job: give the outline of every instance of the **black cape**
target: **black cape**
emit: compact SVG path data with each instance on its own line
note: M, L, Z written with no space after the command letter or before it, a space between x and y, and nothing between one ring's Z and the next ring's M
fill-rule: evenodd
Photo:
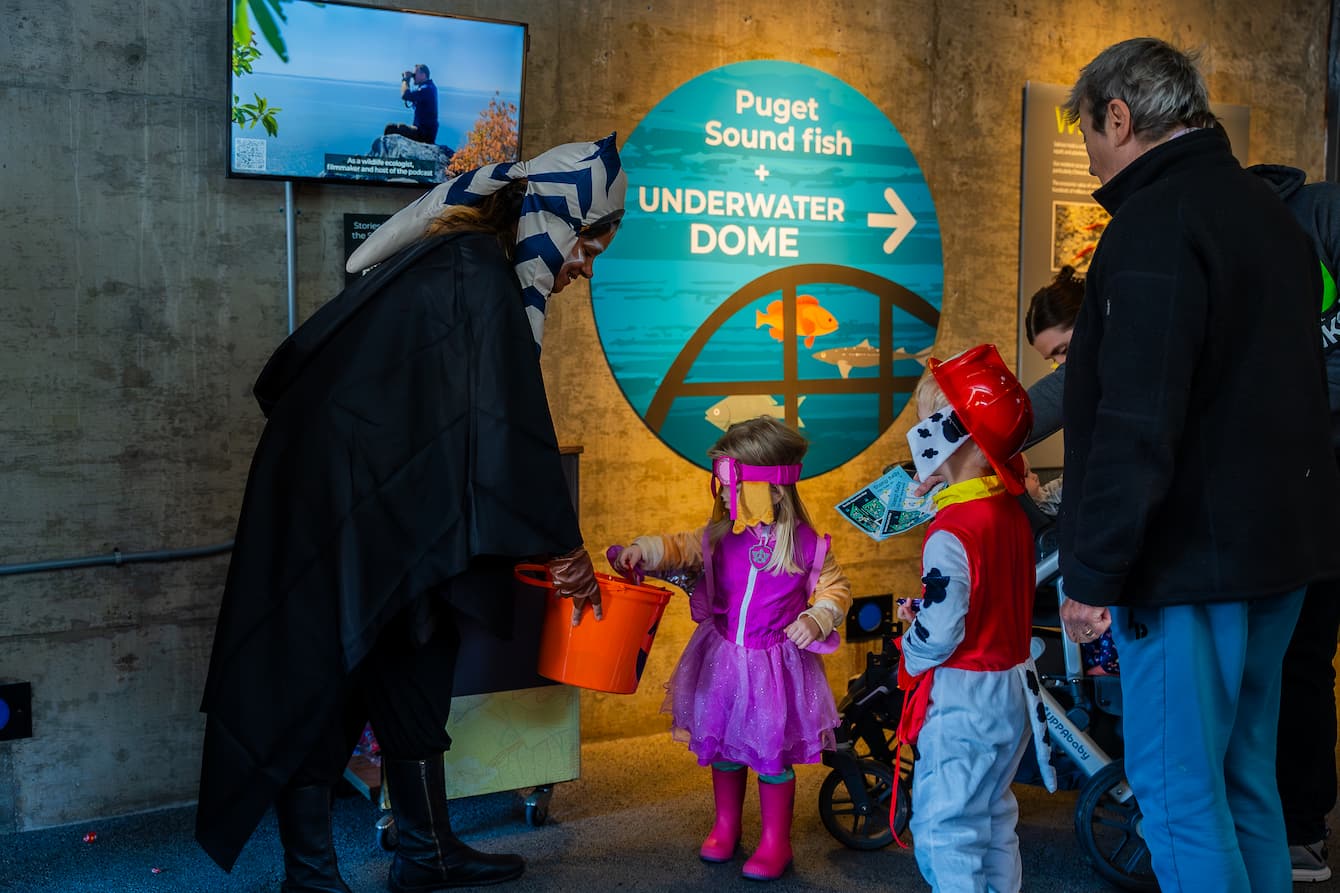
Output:
M335 703L335 681L359 664L390 620L463 573L474 558L518 558L566 553L582 543L564 476L538 360L515 271L491 236L470 234L436 237L409 247L345 289L293 333L271 357L254 388L267 420L250 469L218 622L202 708L207 715L196 834L202 848L228 871L263 814L315 744ZM488 600L492 590L464 587L473 599Z

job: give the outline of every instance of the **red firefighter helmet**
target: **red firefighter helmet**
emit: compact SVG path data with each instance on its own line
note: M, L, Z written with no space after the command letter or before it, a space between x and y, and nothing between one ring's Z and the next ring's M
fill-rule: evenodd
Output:
M945 361L929 360L928 367L961 423L982 451L1010 493L1018 495L1024 491L1024 470L1022 458L1017 455L1032 428L1032 411L1027 392L1003 361L994 345L986 344L974 347Z

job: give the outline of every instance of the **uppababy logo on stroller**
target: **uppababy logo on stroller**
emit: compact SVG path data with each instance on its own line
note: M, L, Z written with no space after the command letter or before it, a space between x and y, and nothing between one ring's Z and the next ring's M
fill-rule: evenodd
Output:
M1070 751L1081 761L1087 761L1091 756L1084 743L1075 736L1070 728L1062 722L1055 712L1047 710L1048 724L1053 731L1065 744Z

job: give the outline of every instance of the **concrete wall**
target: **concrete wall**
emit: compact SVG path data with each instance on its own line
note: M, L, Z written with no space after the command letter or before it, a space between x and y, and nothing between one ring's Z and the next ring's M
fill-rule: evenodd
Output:
M216 0L0 0L0 193L7 220L0 305L0 563L206 545L230 540L260 416L248 389L286 328L283 186L276 183L225 179L227 4ZM530 150L616 131L626 136L658 101L683 82L713 67L749 59L779 59L808 64L844 79L884 110L909 143L931 186L944 236L945 294L938 353L993 340L1010 356L1015 342L1021 89L1026 80L1069 84L1082 64L1117 39L1149 33L1201 48L1213 99L1252 107L1251 160L1294 164L1320 176L1324 153L1325 0L1204 0L1174 3L953 0L859 4L822 0L796 6L751 0L477 0L416 0L417 7L529 22L532 30L523 128ZM0 831L33 829L194 799L202 723L197 708L227 559L220 558L0 577L0 678L34 683L34 738L0 745ZM642 530L691 527L704 519L703 475L658 442L627 405L600 355L587 291L575 286L552 304L543 365L562 442L583 444L583 527L593 550ZM834 548L860 593L907 592L915 585L916 536L875 544L822 510L905 454L905 415L870 449L841 469L804 483L803 496L835 533ZM299 311L304 317L341 286L342 213L394 211L412 196L401 189L297 186ZM595 739L660 730L660 688L690 629L680 605L660 633L642 689L628 697L583 695L584 734ZM828 662L835 688L862 663L862 648L850 645Z

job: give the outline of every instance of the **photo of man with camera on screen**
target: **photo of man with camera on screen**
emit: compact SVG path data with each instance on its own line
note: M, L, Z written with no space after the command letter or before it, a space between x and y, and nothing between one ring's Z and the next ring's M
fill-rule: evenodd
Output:
M398 134L419 142L434 144L438 130L438 89L431 79L429 68L423 64L416 64L411 71L402 72L401 97L407 107L414 107L413 124L387 123L383 135Z

